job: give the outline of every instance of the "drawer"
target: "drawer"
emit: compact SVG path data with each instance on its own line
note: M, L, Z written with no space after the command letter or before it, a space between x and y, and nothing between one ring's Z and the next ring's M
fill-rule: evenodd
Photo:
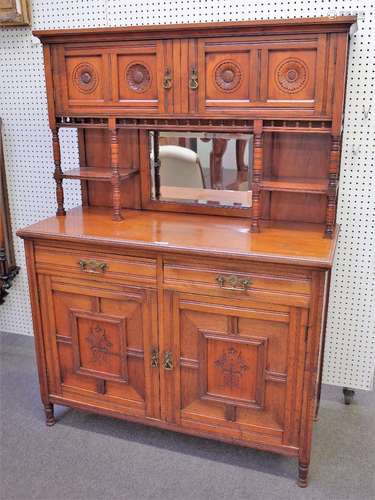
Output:
M153 259L130 256L124 256L112 254L105 254L83 250L63 250L51 247L36 246L35 252L35 256L37 272L42 272L45 274L57 275L62 273L71 275L75 277L83 277L96 280L124 281L139 284L156 283L156 261Z
M205 265L199 265L167 260L164 264L164 287L184 291L190 291L196 293L208 293L216 295L257 298L271 302L282 303L289 305L308 305L311 289L311 277L307 271L286 267L261 264L228 265L230 264L212 262Z

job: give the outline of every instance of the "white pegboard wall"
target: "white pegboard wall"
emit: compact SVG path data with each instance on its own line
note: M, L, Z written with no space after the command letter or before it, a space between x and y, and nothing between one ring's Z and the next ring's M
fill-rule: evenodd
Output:
M32 29L48 29L178 23L323 16L359 13L359 29L351 41L340 186L338 219L342 226L332 281L324 369L324 383L367 389L372 387L375 358L375 234L375 179L373 150L375 142L374 100L375 36L371 18L374 8L370 1L351 2L347 0L302 0L298 2L283 1L275 2L252 0L230 3L223 0L177 0L173 2L143 0L142 2L117 0L55 0L51 2L32 0ZM0 28L0 112L4 125L4 144L13 230L54 214L55 206L51 141L48 127L43 65L41 45L31 36L31 28ZM6 302L0 309L0 330L32 335L32 326L22 241L16 238L16 252L21 271ZM64 130L61 137L64 167L77 164L78 156L74 131ZM64 183L67 208L80 203L78 183Z

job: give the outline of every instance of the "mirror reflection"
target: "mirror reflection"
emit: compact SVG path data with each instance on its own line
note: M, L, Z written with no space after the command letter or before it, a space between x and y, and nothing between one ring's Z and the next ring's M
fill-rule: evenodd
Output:
M150 168L152 183L152 198L155 200L184 203L189 203L214 206L244 208L251 207L252 138L251 134L208 133L204 132L162 132L152 131L149 136L150 142Z

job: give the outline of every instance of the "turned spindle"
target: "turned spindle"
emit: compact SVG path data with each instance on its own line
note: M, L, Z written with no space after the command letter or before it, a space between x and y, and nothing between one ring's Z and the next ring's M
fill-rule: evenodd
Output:
M328 200L326 212L326 220L325 235L330 238L332 238L335 226L336 212L337 198L338 176L340 162L341 144L340 136L332 136L329 162L328 181Z
M263 176L263 133L255 133L254 137L253 148L253 168L252 191L252 209L251 232L260 232L259 223L261 215L261 184Z
M117 221L123 220L121 213L121 197L120 182L119 159L119 151L118 132L115 128L110 130L110 136L111 162L112 174L111 178L112 190L112 201L113 207L112 220Z
M154 161L154 168L155 190L155 198L158 200L160 197L160 187L161 183L160 178L160 166L159 145L159 132L154 130L153 137Z
M61 216L66 214L64 207L64 202L63 179L63 173L61 167L61 156L59 136L58 129L54 128L52 131L53 155L55 168L54 173L54 177L56 184L56 190L57 210L56 215Z

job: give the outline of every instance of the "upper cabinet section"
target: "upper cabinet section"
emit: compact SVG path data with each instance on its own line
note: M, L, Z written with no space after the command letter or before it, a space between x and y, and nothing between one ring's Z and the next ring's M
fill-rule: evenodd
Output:
M116 28L105 28L89 30L69 30L36 32L44 44L50 120L57 116L109 116L188 115L198 117L233 117L289 119L312 118L329 120L341 115L345 89L348 31L355 18L350 17L291 20Z

